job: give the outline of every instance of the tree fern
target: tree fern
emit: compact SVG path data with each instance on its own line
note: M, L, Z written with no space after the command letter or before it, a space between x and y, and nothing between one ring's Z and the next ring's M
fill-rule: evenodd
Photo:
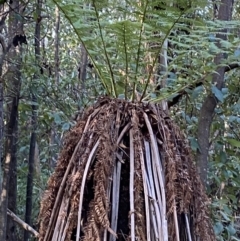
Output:
M141 100L150 100L158 102L176 94L195 82L205 80L214 69L204 62L207 58L213 58L211 47L200 41L210 33L216 34L224 26L222 22L207 26L206 22L198 20L194 14L203 14L204 10L197 10L198 5L202 3L184 0L174 1L84 1L64 1L54 0L64 14L68 18L89 56L108 95L115 98L104 97L98 100L94 106L85 111L77 124L66 137L66 143L58 162L55 172L50 178L48 187L42 202L40 214L40 240L72 240L71 234L75 235L74 240L90 240L103 241L124 240L202 240L211 241L215 240L207 208L207 199L191 157L189 148L184 136L158 104L149 103ZM174 70L179 76L166 80L170 82L160 90L156 90L156 82L151 83L152 75L158 79L169 73L159 73L156 67L161 67L159 57L167 38L173 47L169 49L169 68ZM200 72L194 62L198 57L204 61ZM156 94L154 99L150 95L153 90ZM186 71L192 75L184 77ZM187 34L177 34L185 31ZM118 98L124 96L125 100Z

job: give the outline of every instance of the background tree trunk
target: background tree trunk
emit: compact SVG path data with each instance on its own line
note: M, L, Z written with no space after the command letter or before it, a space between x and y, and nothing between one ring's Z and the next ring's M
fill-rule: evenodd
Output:
M54 52L55 56L55 81L57 85L59 82L59 45L60 29L60 16L59 9L56 5L55 14L55 19L56 17L55 23L55 37L54 41L55 53Z
M167 59L167 53L168 43L168 39L165 39L164 43L163 44L161 53L159 57L160 69L160 76L164 76L164 77L161 81L161 87L166 87L166 77L167 79L166 73L168 68ZM166 100L162 100L161 103L163 110L168 111L168 105Z
M1 79L0 82L0 163L2 163L3 153L3 123L4 125L3 118L3 84ZM2 190L2 165L0 165L0 194Z
M10 240L14 235L14 229L12 229L12 233L10 237L7 234L7 212L8 204L15 212L16 206L16 201L12 199L16 197L14 193L16 190L10 191L12 192L9 196L10 184L9 186L10 180L10 175L15 171L15 167L13 171L13 165L12 161L13 161L17 160L13 158L12 148L13 144L16 139L13 135L14 135L14 130L16 130L17 109L18 107L18 97L15 97L12 102L12 108L10 118L7 129L8 129L7 134L6 150L6 154L5 159L3 165L3 178L2 187L1 200L0 231L0 236L1 240ZM10 220L8 220L8 231L11 230L12 225ZM11 182L15 182L16 175L15 175L11 177ZM9 237L10 239L7 238Z
M86 74L87 64L87 54L86 50L82 44L81 45L81 57L79 71L79 78L81 85L81 92L84 93L85 89Z
M59 59L59 47L60 41L59 43L60 35L60 14L59 9L56 5L55 10L55 29L54 36L55 34L54 41L54 73L55 85L58 86L59 82L59 74L60 70L59 68L60 64ZM57 157L57 153L55 151L55 146L58 145L58 136L56 133L56 124L54 123L52 123L50 132L49 141L50 148L49 155L49 166L51 170L53 170L56 164Z
M18 47L12 47L9 52L8 56L12 63L9 68L10 76L11 84L12 82L14 96L13 97L11 112L12 120L9 122L13 125L8 132L11 137L11 144L7 150L6 153L10 152L11 158L10 163L9 176L8 199L8 209L17 214L17 164L18 130L18 109L20 94L21 86L22 51L22 47L21 44L18 44ZM16 16L16 11L20 16L24 16L25 5L18 0L12 2L12 11L9 16L9 29L10 37L8 46L11 46L14 37L18 34L24 35L23 20ZM16 223L7 215L7 235L6 240L11 241L17 241L18 239L16 231Z
M197 153L197 160L198 170L201 177L202 182L206 187L207 181L208 162L209 142L210 134L210 130L214 115L214 111L217 105L218 101L214 94L209 94L206 98L201 108L199 117L198 130L197 134L198 138L199 149ZM233 3L233 0L222 0L220 4L218 15L218 20L226 21L231 20ZM225 66L217 68L216 73L213 74L212 78L212 82L220 91L224 86L224 82ZM214 61L216 65L219 65L225 57L223 53L218 53L215 58ZM217 34L216 38L218 39L227 40L227 30L226 28L222 30L222 33ZM219 40L216 45L220 46Z
M9 125L13 125L9 128L9 134L12 135L10 143L11 143L9 147L8 145L8 150L10 157L9 179L8 196L8 209L15 213L16 213L17 209L17 153L18 131L18 106L19 102L18 99L18 95L13 102L12 105L11 115L12 117L10 121ZM16 234L16 224L12 219L7 216L7 236L6 240L13 241L14 241L18 240Z
M1 42L2 47L2 51L0 61L0 196L0 240L4 240L6 236L6 219L7 217L6 210L4 210L4 206L6 208L7 206L6 191L5 189L3 193L3 187L4 189L3 185L3 181L4 179L2 178L3 174L2 166L3 160L4 154L3 156L4 144L3 146L4 140L4 136L3 132L4 128L4 112L3 105L4 93L3 72L3 68L4 60L6 53L6 52L3 46L5 44ZM0 8L1 8L1 16L4 11L4 9L3 4ZM6 179L4 184L5 185L7 180ZM6 22L4 21L3 25ZM2 22L2 17L1 20Z
M3 73L4 59L7 53L7 47L6 49L5 39L3 35L1 35L1 42L2 52L0 58L0 160L1 164L3 160L4 144L4 109L3 105L4 101L4 86ZM1 5L0 8L1 18L0 23L1 21L0 30L0 34L2 34L2 30L4 25L5 25L6 17L7 16L5 10L4 5ZM0 165L0 194L2 190L2 165Z
M36 140L37 118L37 108L36 104L37 102L37 98L34 93L34 91L33 90L32 97L32 109L31 124L32 130L30 142L29 158L28 167L27 187L26 198L26 203L25 222L31 226L32 226L32 217L31 219L32 211L32 195L33 189L34 167L34 163L36 144ZM39 66L40 60L40 44L41 16L42 0L37 0L36 12L37 14L35 29L35 33L34 37L35 41L35 62L36 66ZM29 232L26 230L24 230L24 241L28 241L29 239ZM39 76L39 74L35 74L34 77L36 80Z
M13 48L12 42L14 37L16 33L21 34L23 33L23 22L18 19L15 13L17 13L21 16L19 0L10 2L10 10L8 18L8 46L5 53L9 50L9 52L6 56L8 61L7 62L7 71L4 76L4 80L8 83L11 89L8 94L12 100L8 102L10 102L9 108L6 114L7 122L6 138L5 151L5 157L3 163L3 176L1 197L0 224L0 240L17 240L15 229L15 224L12 219L7 217L7 208L16 213L17 191L17 176L16 172L17 164L17 159L16 155L17 151L18 133L17 134L18 126L18 106L20 93L21 83L21 75L20 71L21 67L21 56L22 50L21 46L15 47ZM8 118L8 113L10 113Z

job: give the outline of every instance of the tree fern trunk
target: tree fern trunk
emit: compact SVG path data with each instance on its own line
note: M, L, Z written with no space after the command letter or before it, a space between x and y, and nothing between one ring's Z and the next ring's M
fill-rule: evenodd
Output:
M207 199L191 158L190 151L185 138L178 128L158 105L129 102L115 99L101 98L94 106L86 110L77 124L66 137L65 144L61 154L55 171L48 182L48 186L41 204L40 217L40 240L48 241L53 240L97 240L101 241L126 240L178 240L185 241L190 237L194 240L210 241L215 240L206 205Z

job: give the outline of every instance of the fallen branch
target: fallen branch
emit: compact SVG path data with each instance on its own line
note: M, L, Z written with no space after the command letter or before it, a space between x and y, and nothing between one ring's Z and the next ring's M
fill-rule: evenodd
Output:
M7 215L8 215L17 223L23 228L31 233L36 237L40 236L39 235L39 233L26 223L23 221L18 217L11 211L8 208L7 211Z

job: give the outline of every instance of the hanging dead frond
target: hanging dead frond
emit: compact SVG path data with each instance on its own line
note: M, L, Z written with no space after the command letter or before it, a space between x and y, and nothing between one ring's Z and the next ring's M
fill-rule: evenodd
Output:
M49 241L91 240L98 241L134 240L153 241L151 240L173 241L198 240L211 241L215 240L207 208L208 201L192 160L186 137L181 133L179 129L161 109L158 105L143 103L131 103L124 100L105 98L100 98L93 108L87 110L74 128L67 134L64 146L54 173L49 179L48 186L41 204L39 219L40 223L40 240Z

